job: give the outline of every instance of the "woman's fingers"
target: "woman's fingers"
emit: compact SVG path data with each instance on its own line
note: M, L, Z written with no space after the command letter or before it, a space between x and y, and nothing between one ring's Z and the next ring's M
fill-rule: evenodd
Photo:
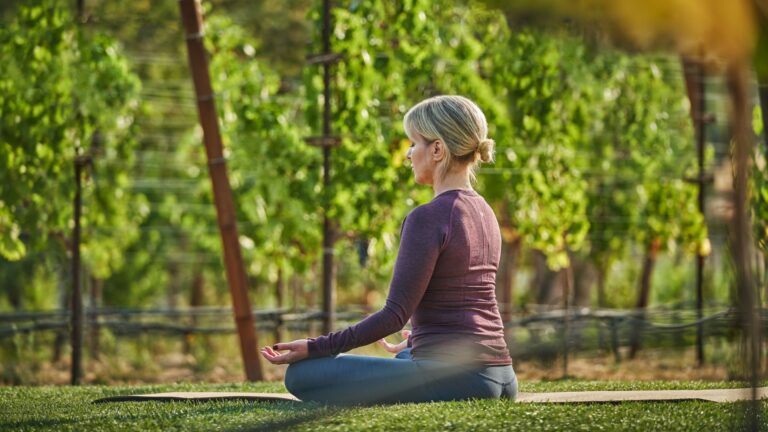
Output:
M290 364L304 359L308 357L308 349L307 340L297 340L287 343L277 343L271 347L267 346L263 347L260 351L263 357L274 364ZM284 353L280 353L279 351L288 351Z
M385 350L391 353L392 351L393 353L394 346L385 340L384 339L380 339L378 342Z
M263 357L273 364L289 364L300 360L307 357L306 352L306 341L300 340L287 343L277 343L272 346L265 346L260 350ZM278 351L288 351L282 354Z
M265 356L266 358L270 359L274 359L278 358L284 355L280 353L275 351L270 347L263 347L261 351Z
M262 348L260 351L261 355L267 360L272 363L275 356L274 353L269 351L265 348Z
M266 348L262 348L261 352L263 353L265 357L269 358L273 358L277 356L278 354L268 347L264 347Z
M279 354L275 352L269 347L266 347L261 349L262 356L272 364L284 364L286 360L287 354Z

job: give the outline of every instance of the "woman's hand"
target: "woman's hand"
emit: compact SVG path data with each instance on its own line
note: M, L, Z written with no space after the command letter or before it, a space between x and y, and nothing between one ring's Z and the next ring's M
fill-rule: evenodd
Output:
M278 343L270 347L265 347L260 350L262 356L272 364L291 364L307 358L308 356L308 341L305 339L301 339L286 343ZM280 353L276 351L289 351L285 353Z
M405 340L396 345L391 344L384 339L381 339L377 341L379 345L383 347L387 351L394 354L398 353L407 347L408 339L412 331L406 330L402 330L401 333L402 336Z

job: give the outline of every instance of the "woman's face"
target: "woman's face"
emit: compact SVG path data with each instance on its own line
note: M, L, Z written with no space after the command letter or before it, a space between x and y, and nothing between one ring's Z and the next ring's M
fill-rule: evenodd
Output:
M407 159L411 161L411 165L415 178L417 184L429 185L433 184L433 177L436 165L432 156L431 151L436 141L429 142L422 137L417 135L411 139L411 146L408 151L407 155Z

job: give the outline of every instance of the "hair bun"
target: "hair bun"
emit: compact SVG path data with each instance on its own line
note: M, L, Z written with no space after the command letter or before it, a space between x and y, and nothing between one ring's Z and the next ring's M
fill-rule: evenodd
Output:
M486 138L479 142L477 150L480 156L480 160L483 162L489 163L493 161L495 143L494 139Z

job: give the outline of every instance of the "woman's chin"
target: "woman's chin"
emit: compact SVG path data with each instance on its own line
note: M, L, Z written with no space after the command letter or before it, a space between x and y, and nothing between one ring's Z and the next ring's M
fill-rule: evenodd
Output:
M413 175L414 173L414 180L416 184L423 185L430 185L432 184L431 180L428 175L426 177L423 173L417 174L414 170Z

